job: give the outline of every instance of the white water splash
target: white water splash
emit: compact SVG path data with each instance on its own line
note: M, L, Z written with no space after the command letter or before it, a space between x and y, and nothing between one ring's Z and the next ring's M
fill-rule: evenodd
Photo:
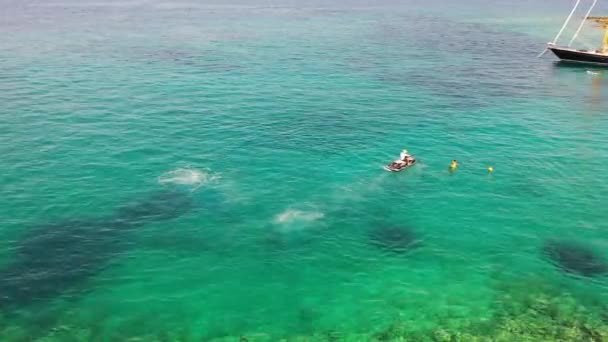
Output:
M220 179L219 175L213 173L208 170L200 170L192 168L180 168L166 172L158 178L158 184L169 184L185 186L189 186L193 191L207 184L216 182Z
M588 72L586 73L592 76L597 76L601 74L599 72L595 72L590 70L585 71Z
M279 214L275 218L275 222L281 224L286 224L298 221L302 221L307 222L315 221L321 219L325 216L322 212L312 211L303 211L295 209L288 209L283 212Z

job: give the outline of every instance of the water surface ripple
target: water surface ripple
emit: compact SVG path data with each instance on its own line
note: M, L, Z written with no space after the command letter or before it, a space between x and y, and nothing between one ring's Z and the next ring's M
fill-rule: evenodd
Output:
M602 166L608 157L607 72L596 74L534 58L569 8L563 0L556 8L517 0L508 7L471 0L458 5L437 0L425 5L384 0L375 5L353 0L331 4L272 1L258 4L156 0L140 1L34 1L0 3L0 152L2 162L0 303L2 312L1 340L67 339L77 335L83 340L237 340L241 335L260 342L300 336L340 336L359 341L370 339L398 322L425 336L441 327L459 330L500 317L504 298L517 298L533 290L568 294L600 316L607 302L604 274L607 174ZM405 147L421 161L406 173L390 174L381 168ZM447 168L452 158L461 165L453 174Z

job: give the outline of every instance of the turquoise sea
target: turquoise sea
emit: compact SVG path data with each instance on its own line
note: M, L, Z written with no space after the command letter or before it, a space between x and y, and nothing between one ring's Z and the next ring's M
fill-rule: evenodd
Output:
M163 0L0 0L0 341L553 341L608 341L608 163L608 70L562 65L552 56L536 57L555 34L573 4L569 1L393 0L368 1L236 0L223 1ZM420 162L402 173L388 173L381 168L406 147ZM578 44L583 47L598 46L602 32L588 24ZM452 158L461 162L455 173L447 170ZM595 12L608 15L607 4Z

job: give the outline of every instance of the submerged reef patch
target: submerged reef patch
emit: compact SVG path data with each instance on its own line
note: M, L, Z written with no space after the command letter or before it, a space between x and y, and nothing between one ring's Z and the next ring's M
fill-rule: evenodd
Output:
M581 275L587 277L592 277L604 275L608 272L608 263L601 257L588 247L579 243L560 241L549 241L544 245L542 250L544 255L555 265L562 270L566 272Z
M414 231L406 227L386 226L381 226L374 229L368 234L369 242L373 245L379 248L396 253L405 253L420 246L420 241Z
M103 220L73 220L54 223L36 228L17 244L16 249L17 255L15 261L0 271L0 302L3 306L8 305L22 305L56 296L70 289L81 281L89 278L103 269L114 254L119 253L122 249L122 244L120 240L116 240L116 235L109 233L124 226L115 221Z
M118 330L111 326L101 329L58 321L55 328L50 329L43 340L80 341L106 340L110 334L114 340L127 341L207 341L211 342L248 341L268 342L273 341L299 341L322 342L349 341L422 341L437 342L476 341L480 342L547 341L586 341L595 342L608 341L608 324L594 306L584 306L568 293L549 293L526 287L526 293L521 296L511 292L499 294L495 299L493 314L483 319L468 317L424 317L424 319L433 319L433 323L423 328L419 327L421 320L410 320L398 318L391 322L378 322L382 327L372 328L368 331L349 331L315 328L309 320L316 320L318 312L300 312L302 327L293 327L298 331L285 332L277 335L260 332L234 331L220 328L213 332L206 332L203 336L195 329L186 327L165 331L166 327L150 328L140 331L142 317L134 318L130 329ZM28 327L14 326L0 331L0 341L20 341L26 339L12 337L25 335Z
M0 271L0 304L4 308L24 305L38 301L52 298L73 289L108 266L113 259L128 248L125 231L156 220L166 220L178 217L187 212L192 206L192 202L188 195L171 192L158 192L120 208L115 215L107 218L91 219L77 219L47 224L31 230L15 245L16 254L13 262Z
M192 198L180 191L159 191L151 194L145 199L132 202L120 207L117 212L115 219L129 226L135 226L148 223L152 221L161 220L167 220L179 217L189 211L193 206Z

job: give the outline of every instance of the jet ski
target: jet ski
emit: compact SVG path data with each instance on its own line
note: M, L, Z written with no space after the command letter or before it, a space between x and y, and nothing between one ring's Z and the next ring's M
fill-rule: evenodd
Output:
M407 163L400 163L400 161L395 161L383 167L387 171L394 172L398 172L406 169L416 164L417 161L414 157L411 162Z

